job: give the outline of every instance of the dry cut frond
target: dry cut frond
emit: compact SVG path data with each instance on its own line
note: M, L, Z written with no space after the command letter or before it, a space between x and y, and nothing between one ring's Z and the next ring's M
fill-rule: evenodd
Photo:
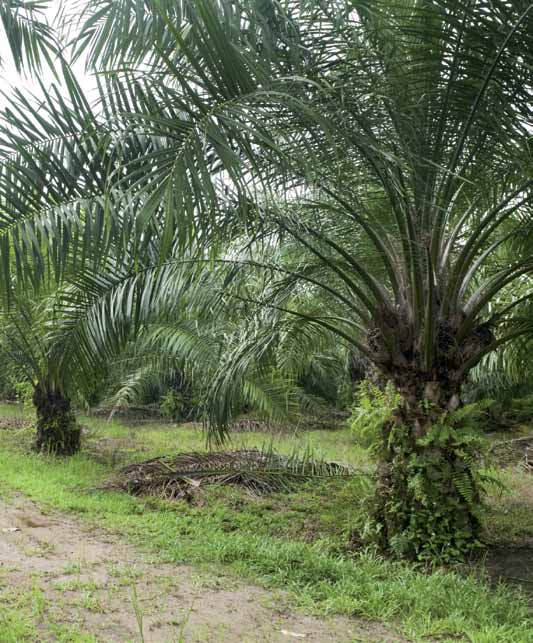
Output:
M116 479L106 485L106 489L120 490L135 495L148 495L171 499L189 498L199 489L207 485L236 485L244 488L253 494L269 493L279 491L290 491L296 485L312 478L320 477L327 478L350 477L357 474L352 468L338 463L318 460L305 456L284 456L270 450L266 451L255 449L243 449L234 451L200 453L194 452L158 458L130 465L122 469Z

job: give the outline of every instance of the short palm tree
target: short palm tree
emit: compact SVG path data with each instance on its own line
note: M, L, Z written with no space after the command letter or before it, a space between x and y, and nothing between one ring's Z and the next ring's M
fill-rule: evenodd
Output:
M78 383L72 375L72 363L69 359L69 343L55 341L56 326L50 299L45 297L37 303L22 299L18 299L10 311L2 316L2 326L0 337L6 353L12 363L19 381L24 381L31 385L33 390L32 399L36 412L36 437L34 446L37 451L57 455L71 455L80 449L81 431L71 407L70 397Z
M241 255L229 254L224 260L268 274L268 287L258 303L320 326L363 355L397 386L403 402L384 433L374 526L382 545L398 554L413 557L463 554L476 544L479 533L478 490L467 438L454 428L449 415L459 407L461 387L470 370L488 353L531 329L515 314L515 301L495 309L494 302L533 269L530 256L499 260L501 247L521 234L530 220L532 193L530 70L533 62L533 6L530 0L362 0L306 1L208 0L148 3L90 0L75 51L89 53L90 63L107 68L102 114L107 140L113 140L114 162L107 165L102 193L85 193L88 204L105 203L106 220L117 235L130 230L127 241L134 254L156 240L152 268L136 275L135 290L113 284L123 301L147 301L140 284L162 295L171 282L160 277L191 243L202 259L223 241L243 239ZM319 291L336 302L330 315L294 310L284 293L288 284ZM262 249L281 244L290 239L310 258L304 265L264 262ZM11 194L7 194L12 222L25 215ZM90 167L89 159L80 165L80 175Z

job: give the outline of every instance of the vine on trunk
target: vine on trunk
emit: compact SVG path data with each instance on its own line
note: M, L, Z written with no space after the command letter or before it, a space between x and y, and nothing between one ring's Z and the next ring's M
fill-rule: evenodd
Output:
M384 426L383 459L378 482L377 505L373 508L370 532L382 549L396 556L413 560L443 564L463 560L481 547L482 515L483 511L482 494L484 478L479 469L479 456L484 440L464 426L460 413L443 413L421 436L412 423L399 422L397 418ZM421 410L426 416L431 415L426 401Z

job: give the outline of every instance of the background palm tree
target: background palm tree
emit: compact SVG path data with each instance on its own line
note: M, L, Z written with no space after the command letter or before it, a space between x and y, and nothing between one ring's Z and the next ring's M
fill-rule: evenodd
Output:
M19 299L9 313L3 315L2 322L1 338L5 353L14 365L18 381L24 381L31 385L33 394L32 399L37 414L35 449L40 452L58 455L71 455L80 449L81 431L71 407L70 397L73 392L75 379L68 376L69 366L68 344L55 341L56 325L50 298L44 297L37 303L27 300Z

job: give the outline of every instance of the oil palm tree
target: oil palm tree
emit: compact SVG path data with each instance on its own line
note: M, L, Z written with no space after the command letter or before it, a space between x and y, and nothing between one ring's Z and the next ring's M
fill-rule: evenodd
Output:
M32 386L33 391L32 400L36 410L36 437L34 447L38 452L57 455L71 455L80 449L81 431L71 407L70 396L73 391L75 380L66 376L64 369L68 369L68 347L64 344L54 341L55 329L55 322L49 298L43 297L38 303L19 298L9 312L2 314L1 340L7 356L13 365L18 381L26 382Z
M21 89L13 90L0 122L0 252L3 271L0 282L2 314L6 320L15 361L21 363L23 378L32 383L35 392L33 399L38 419L37 447L43 451L59 454L71 454L80 448L80 434L70 409L72 397L89 396L97 378L105 378L107 364L101 352L98 360L84 360L84 354L90 344L77 344L76 326L65 319L56 304L58 296L67 308L69 289L57 290L67 277L81 273L90 265L91 274L105 276L105 267L113 263L118 274L122 255L128 252L129 222L113 208L113 195L105 193L108 168L115 168L127 158L127 150L118 150L109 129L99 118L82 91L65 58L60 58L56 71L64 87L54 86L40 99L29 96ZM125 344L127 333L124 329L121 334L113 335L113 342ZM96 325L97 317L89 306L84 312ZM34 308L27 303L32 298L39 303ZM45 296L44 313L40 302Z
M527 330L512 320L513 303L494 314L488 305L503 289L532 270L531 258L488 264L503 242L518 235L529 215L532 192L529 124L531 120L529 67L532 59L533 8L530 1L460 3L453 0L377 2L339 0L326 6L318 2L181 2L173 8L148 4L141 18L127 2L121 19L128 37L110 38L109 21L118 18L110 10L93 14L85 39L99 53L106 42L105 65L128 59L134 71L115 79L115 94L122 96L121 121L125 135L135 128L166 140L166 147L130 166L138 178L131 196L144 222L161 216L163 230L178 230L183 244L200 235L215 238L223 232L241 230L271 241L275 234L293 238L330 273L319 277L294 271L292 277L334 293L345 314L312 318L364 354L401 391L402 405L385 434L376 523L382 543L402 554L419 557L446 546L461 552L476 540L479 529L476 482L461 438L442 429L441 417L459 407L461 386L469 370L487 353ZM345 236L365 235L381 265L376 270ZM158 48L149 58L137 34L158 24ZM279 302L263 302L280 308Z
M265 273L265 293L254 302L324 328L361 353L398 387L403 402L384 434L374 525L382 546L400 555L423 558L441 554L462 555L476 544L480 529L477 481L468 452L468 439L450 425L466 375L486 354L531 331L528 323L514 315L516 301L500 307L491 304L533 269L530 256L500 260L500 247L519 236L530 221L532 194L530 71L533 60L533 4L528 0L365 0L305 1L206 0L174 2L88 1L75 54L89 53L89 64L107 69L102 114L115 147L126 153L126 159L107 166L102 192L87 201L109 197L115 214L105 220L129 224L128 247L134 254L156 240L150 268L109 285L115 296L109 313L123 310L117 302L150 301L145 292L172 293L171 262L179 262L186 247L202 258L219 251L221 241L243 239L241 254L227 253L228 283L235 288L236 265ZM337 304L331 314L301 312L284 293L295 284L325 293ZM289 238L313 261L301 266L263 260L262 248L283 243ZM22 214L17 205L9 215L15 223ZM214 419L224 432L224 415ZM239 281L235 296L244 298Z

